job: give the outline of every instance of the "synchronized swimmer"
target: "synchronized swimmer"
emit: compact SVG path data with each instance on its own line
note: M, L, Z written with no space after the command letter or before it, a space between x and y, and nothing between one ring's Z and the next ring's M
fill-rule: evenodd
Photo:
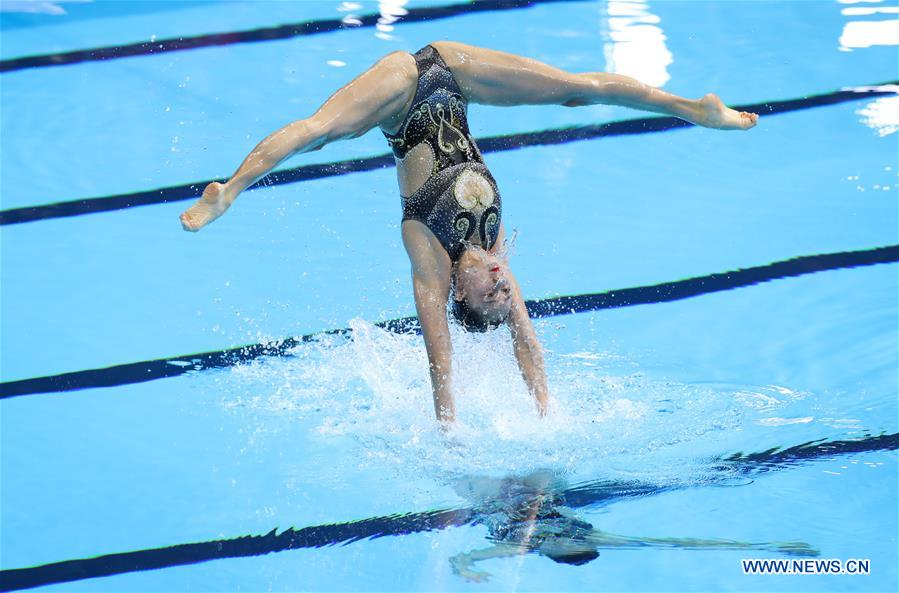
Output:
M674 116L700 126L724 130L746 130L755 126L759 115L728 109L714 93L692 100L673 95L623 75L599 72L571 73L523 56L447 41L431 43L413 54L396 50L332 95L312 116L289 124L260 141L227 183L209 183L200 199L180 216L184 230L197 231L223 214L243 191L290 156L319 149L333 141L360 137L376 126L382 130L395 155L403 211L402 238L411 262L414 298L428 356L436 416L444 426L454 424L455 414L447 306L452 296L451 314L469 331L483 331L505 324L510 330L517 362L540 415L546 415L549 402L542 352L516 280L501 249L505 238L500 192L468 128L467 109L469 102L500 106L555 104L571 107L598 104L617 105Z

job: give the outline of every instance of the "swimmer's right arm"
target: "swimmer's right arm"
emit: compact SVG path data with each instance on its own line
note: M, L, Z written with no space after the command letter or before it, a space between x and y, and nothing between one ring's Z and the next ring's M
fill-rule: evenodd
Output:
M413 273L413 288L417 313L426 347L436 415L438 421L445 427L455 422L455 407L452 393L451 342L446 312L446 305L448 297L448 283L430 281L426 276Z
M426 347L436 416L444 429L455 422L455 409L452 391L452 380L451 358L452 348L446 311L451 279L451 262L445 252L438 251L431 243L430 233L419 221L405 221L403 225L403 241L412 266L413 293L418 317Z
M293 155L320 149L327 144L338 140L360 137L371 129L395 116L405 105L417 71L413 60L405 52L393 52L336 92L310 117L292 122L266 137L247 156L226 184L215 182L208 185L199 201L180 216L185 230L196 231L217 218L228 208L242 191L266 175L280 163Z

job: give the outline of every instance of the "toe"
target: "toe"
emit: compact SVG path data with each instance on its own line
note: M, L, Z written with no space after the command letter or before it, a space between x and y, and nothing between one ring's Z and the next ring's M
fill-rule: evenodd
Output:
M183 229L189 231L195 231L196 227L188 213L184 213L180 216L180 220L182 224Z
M740 112L741 122L744 128L747 129L752 127L756 124L757 118L755 115L747 112Z

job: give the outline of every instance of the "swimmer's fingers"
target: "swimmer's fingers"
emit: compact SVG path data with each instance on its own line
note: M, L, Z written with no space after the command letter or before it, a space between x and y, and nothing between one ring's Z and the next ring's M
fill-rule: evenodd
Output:
M474 569L472 560L465 554L461 554L450 558L450 562L454 573L472 582L485 582L490 578L491 574L485 571Z
M485 571L476 570L472 569L467 569L462 571L457 571L457 575L458 574L467 580L471 582L475 582L479 583L488 581L491 575L491 574Z

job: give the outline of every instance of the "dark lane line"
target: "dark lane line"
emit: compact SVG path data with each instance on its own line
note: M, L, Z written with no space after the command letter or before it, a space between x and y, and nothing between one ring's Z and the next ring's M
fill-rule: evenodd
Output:
M528 313L535 318L593 311L628 306L669 302L753 285L769 281L833 270L899 262L899 244L872 249L803 256L763 265L653 285L592 294L557 297L528 302Z
M69 65L87 62L111 60L130 57L144 56L236 44L275 41L352 29L373 27L377 25L381 14L367 14L357 17L360 23L349 25L336 18L315 20L264 28L173 38L49 54L19 57L0 61L0 73L29 69ZM589 0L474 0L469 2L430 7L408 8L408 13L397 20L395 25L436 20L477 13L522 9L542 4L568 2L583 2Z
M0 225L16 224L102 212L195 199L212 179L186 184L116 195L53 203L0 211ZM546 146L613 136L644 134L684 128L693 125L674 117L648 117L596 124L488 137L477 140L483 153L501 152L535 146ZM317 179L396 166L392 154L385 153L371 157L321 164L307 165L275 172L253 185L250 189ZM766 116L881 96L894 95L894 91L879 89L888 85L899 85L899 80L874 85L793 99L735 106L737 110L751 111Z
M258 556L288 550L350 544L358 541L388 536L399 536L473 524L482 516L476 508L460 508L383 516L353 522L306 527L299 529L291 527L277 534L277 527L264 535L251 535L234 538L148 549L59 562L25 568L0 571L0 591L11 591L53 584L199 563L220 559ZM720 474L705 477L704 485L728 480L735 473L751 476L775 470L786 469L813 461L832 459L838 456L899 449L899 433L870 436L855 440L810 442L784 449L777 448L753 454L738 453L726 458L713 459L709 470ZM688 482L658 484L649 482L601 480L578 485L556 493L558 503L573 508L610 504L627 499L655 495L696 485Z
M589 294L555 297L527 301L528 312L532 318L540 318L646 304L663 303L752 285L769 281L826 271L897 262L899 258L899 244L872 249L805 256L759 266L658 284ZM266 356L288 357L296 346L329 335L344 335L351 332L347 327L290 338L267 344L254 344L218 351L193 354L0 383L0 399L44 393L56 393L83 389L133 384L205 370L225 368ZM417 318L407 317L380 322L376 325L397 333L418 332Z

